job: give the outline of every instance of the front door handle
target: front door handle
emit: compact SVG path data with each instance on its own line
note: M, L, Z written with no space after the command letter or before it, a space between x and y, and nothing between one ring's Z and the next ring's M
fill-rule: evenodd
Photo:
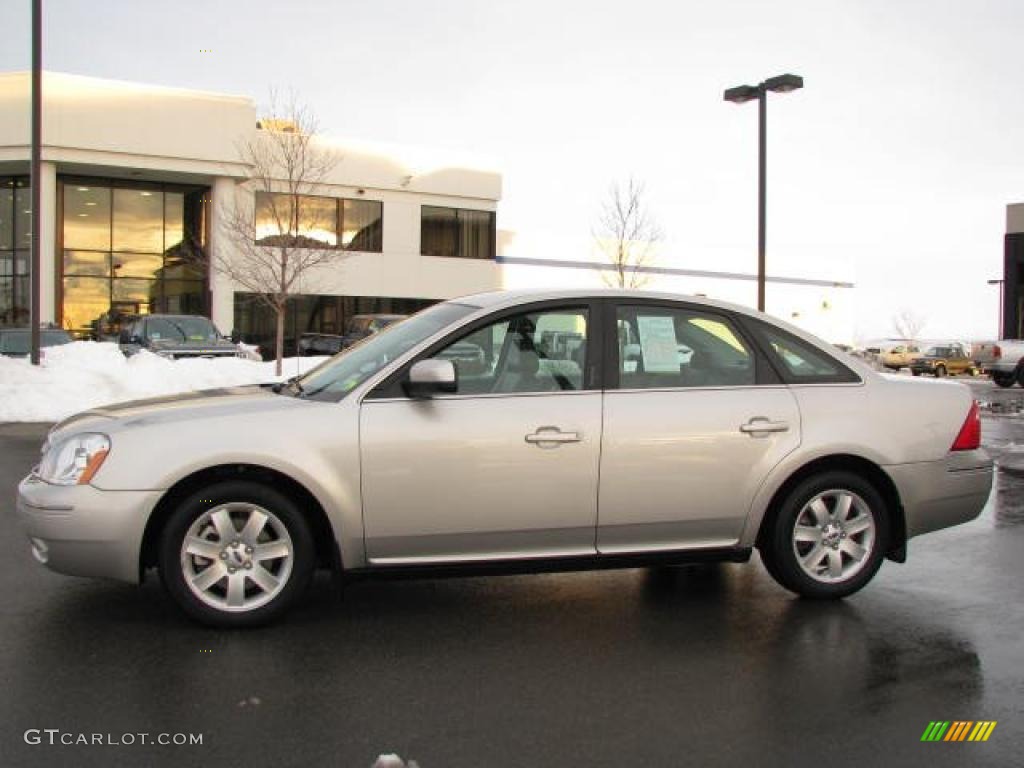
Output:
M773 433L785 432L789 430L789 423L782 421L771 421L764 417L755 417L750 419L747 423L740 425L739 430L743 433L758 436Z
M557 444L579 442L583 439L579 432L562 432L557 426L544 426L538 428L536 432L525 435L525 442L533 444Z

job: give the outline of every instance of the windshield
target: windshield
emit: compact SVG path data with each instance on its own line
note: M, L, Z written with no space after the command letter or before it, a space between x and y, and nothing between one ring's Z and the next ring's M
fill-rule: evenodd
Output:
M303 396L330 400L339 399L377 372L417 345L447 326L477 310L475 306L447 302L432 306L403 321L393 323L386 328L324 362L297 380L298 387Z
M180 317L150 317L147 323L146 334L151 341L168 340L178 342L193 342L216 341L221 338L215 326L206 318L184 316Z

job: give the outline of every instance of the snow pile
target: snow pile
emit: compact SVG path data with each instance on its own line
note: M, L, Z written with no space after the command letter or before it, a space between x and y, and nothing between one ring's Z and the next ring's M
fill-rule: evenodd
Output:
M0 422L29 421L57 421L87 409L123 401L201 389L271 382L304 372L325 359L321 357L288 358L283 361L283 377L274 377L274 364L236 358L169 360L145 351L126 358L115 343L75 342L66 345L46 348L41 367L34 367L25 359L0 356Z

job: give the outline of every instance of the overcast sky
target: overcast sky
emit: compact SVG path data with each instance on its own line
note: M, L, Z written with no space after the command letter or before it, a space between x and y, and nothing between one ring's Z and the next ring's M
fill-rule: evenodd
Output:
M925 336L986 337L996 332L997 292L985 280L1001 276L1006 203L1024 201L1024 105L1020 48L1024 33L1024 3L1019 0L722 0L708 2L565 0L379 0L300 2L45 0L45 68L59 71L248 95L262 101L271 86L292 87L315 108L325 132L354 138L468 150L493 159L505 177L498 227L519 232L516 255L580 259L587 251L596 211L610 181L632 174L646 183L652 209L667 235L660 265L747 272L756 270L756 106L723 103L722 89L789 71L805 77L805 90L769 98L768 274L855 281L858 335L890 335L893 314L907 308L926 316ZM27 69L29 62L29 0L0 3L0 70Z

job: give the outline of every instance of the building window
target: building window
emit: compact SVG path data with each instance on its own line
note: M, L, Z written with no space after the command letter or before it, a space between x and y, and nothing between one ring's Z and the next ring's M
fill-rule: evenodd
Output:
M31 189L27 178L0 177L0 327L23 326L29 324L30 312L29 292L30 288L29 251L31 240Z
M255 197L255 238L257 244L270 246L283 245L298 248L338 248L350 251L382 252L382 203L378 201L347 199L257 191Z
M62 325L79 338L109 339L116 335L123 317L159 312L178 314L205 314L206 306L205 225L208 188L66 179L61 179Z
M430 206L421 206L421 255L494 260L496 251L496 221L495 212Z

